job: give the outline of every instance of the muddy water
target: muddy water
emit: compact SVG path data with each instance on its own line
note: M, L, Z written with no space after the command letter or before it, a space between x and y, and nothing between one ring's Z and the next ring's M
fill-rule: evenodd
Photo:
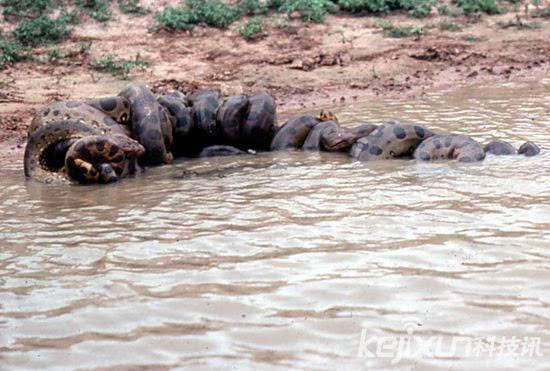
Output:
M210 369L230 365L240 368L373 369L549 369L550 353L550 79L533 84L511 84L432 95L415 102L359 102L339 115L348 125L363 119L379 122L392 117L420 122L436 129L470 133L481 141L499 137L518 145L528 139L540 144L544 153L537 157L488 157L482 164L460 165L454 163L422 164L411 161L387 161L369 164L351 162L344 156L326 154L280 153L229 159L179 162L173 166L152 169L142 177L103 187L57 187L25 182L19 164L0 172L0 369L127 368L142 366ZM189 179L174 179L184 168L202 171L225 169ZM408 340L409 352L396 350Z

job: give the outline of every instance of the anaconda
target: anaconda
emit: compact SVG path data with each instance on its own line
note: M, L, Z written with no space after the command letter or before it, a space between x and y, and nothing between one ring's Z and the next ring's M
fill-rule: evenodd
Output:
M356 141L349 153L351 157L363 161L410 157L419 144L434 134L433 132L419 125L414 124L388 123L379 126L368 135Z
M453 159L462 162L473 162L482 161L485 157L485 152L479 143L469 136L460 134L441 134L430 137L419 145L414 154L415 158L422 161L433 161L449 159Z
M154 165L171 162L173 158L170 150L172 142L173 123L169 117L164 107L159 104L156 98L149 88L145 84L139 83L134 83L126 87L119 95L126 98L130 102L132 134L146 150L143 159L145 163Z

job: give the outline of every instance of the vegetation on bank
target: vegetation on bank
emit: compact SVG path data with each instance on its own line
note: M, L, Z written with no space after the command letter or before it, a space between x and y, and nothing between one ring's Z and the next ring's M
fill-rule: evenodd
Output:
M505 12L507 8L527 1L537 5L539 0L451 0L449 4L441 4L436 0L237 0L232 3L220 0L184 0L177 6L168 6L156 14L156 24L154 29L163 29L171 31L180 30L189 30L201 23L214 27L224 28L244 16L255 16L262 15L272 12L285 14L298 17L305 22L323 22L327 14L339 12L361 15L373 14L382 15L397 12L405 12L412 16L420 18L426 17L433 13L436 6L439 14L452 16L478 14L497 14Z
M0 70L11 64L35 57L33 50L38 47L47 47L62 42L69 38L74 27L87 17L100 22L106 22L112 19L112 3L116 3L122 13L138 16L147 14L149 10L140 5L140 0L72 0L68 1L54 0L0 0L0 10L5 21L14 25L12 31L8 33L0 33ZM47 50L47 61L56 63L65 58L69 58L82 54L87 54L92 44L87 44L84 48L80 45L75 49L60 50L57 46ZM126 79L133 68L143 68L147 63L141 61L120 62L120 66L111 61L111 65L105 67L106 72L117 74Z
M287 19L300 19L304 22L323 22L327 15L333 13L346 13L358 16L375 14L381 16L398 12L420 18L427 17L434 13L450 17L465 16L475 21L482 14L499 14L511 7L517 9L531 3L537 7L532 17L550 17L550 7L540 8L537 0L450 0L443 2L435 0L230 0L184 0L177 6L167 6L155 13L151 31L165 30L169 31L190 30L200 24L218 28L225 28L238 21L237 29L244 39L251 41L264 36L268 22L275 28L295 31L295 27ZM99 22L113 21L113 10L116 5L120 12L134 16L142 16L152 11L140 5L140 0L0 0L0 10L5 21L13 25L10 32L0 32L0 68L34 57L33 49L59 43L69 38L74 27L88 17ZM127 78L132 68L143 68L147 65L141 61L116 62L114 56L107 55L97 60L94 68ZM383 21L379 23L387 37L421 36L424 32L423 26L397 26ZM70 51L66 53L54 48L47 51L50 62L76 55ZM460 31L460 26L453 22L444 21L439 26L441 30ZM506 23L500 27L531 28L529 23Z
M123 80L127 80L132 70L137 69L144 69L150 65L149 62L141 58L140 54L137 54L134 59L130 60L119 60L117 53L110 53L97 60L92 63L92 68L97 71L102 72L109 73L115 76L120 76Z

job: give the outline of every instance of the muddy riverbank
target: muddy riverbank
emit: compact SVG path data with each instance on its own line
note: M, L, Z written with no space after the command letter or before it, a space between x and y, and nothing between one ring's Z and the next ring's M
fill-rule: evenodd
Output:
M177 89L187 92L197 89L218 89L225 95L266 89L277 98L278 112L284 115L299 111L317 111L324 107L330 107L337 112L351 102L385 98L422 99L424 93L458 88L467 85L479 85L507 81L534 80L549 76L550 60L550 20L542 18L534 18L522 6L521 11L482 17L474 23L466 17L444 17L435 15L421 20L401 15L374 17L329 16L323 24L304 24L298 20L285 18L285 27L275 21L267 25L262 38L248 43L239 34L237 24L223 30L200 26L189 32L149 32L148 28L153 22L153 14L135 18L120 13L105 24L89 21L78 26L69 40L59 46L61 53L88 42L89 50L53 61L48 56L49 49L39 49L35 60L20 63L0 72L0 165L21 161L28 126L37 109L53 100L86 98L118 93L127 82L116 76L97 72L92 68L93 64L109 53L116 53L118 58L128 60L139 58L149 62L148 68L132 71L130 78L147 82L156 92ZM381 27L381 20L396 26L415 25L423 28L423 35L418 37L388 38Z

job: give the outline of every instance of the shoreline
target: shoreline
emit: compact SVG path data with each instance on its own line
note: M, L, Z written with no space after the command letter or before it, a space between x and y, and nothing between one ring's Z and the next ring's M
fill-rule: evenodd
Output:
M271 25L263 39L247 43L238 33L236 26L221 30L200 26L189 32L168 33L163 31L151 34L144 26L152 16L136 18L121 16L118 22L110 22L109 34L97 22L88 22L81 25L70 39L58 46L62 50L73 48L83 42L92 43L88 51L53 62L41 61L40 55L46 56L49 48L38 49L36 59L12 66L0 72L0 166L22 163L28 125L39 108L55 100L82 99L118 94L128 82L117 76L96 72L92 62L114 50L120 51L120 58L132 59L141 56L151 64L146 69L133 71L130 79L147 83L156 94L175 89L188 93L196 89L218 89L223 96L266 90L275 97L279 118L299 112L317 113L324 108L333 109L337 115L339 107L375 99L421 99L424 94L459 89L463 87L535 80L550 76L550 19L539 19L540 29L523 29L511 32L501 30L496 25L522 13L508 13L500 15L485 16L477 24L466 24L466 19L435 16L420 20L401 15L384 16L384 20L397 24L423 23L426 30L424 36L413 38L386 38L378 24L380 17L329 16L323 24L303 24L295 20L289 20L296 27L289 31ZM464 27L458 32L441 30L437 25L451 20ZM123 50L117 49L119 42L124 42ZM136 31L128 34L128 28Z

